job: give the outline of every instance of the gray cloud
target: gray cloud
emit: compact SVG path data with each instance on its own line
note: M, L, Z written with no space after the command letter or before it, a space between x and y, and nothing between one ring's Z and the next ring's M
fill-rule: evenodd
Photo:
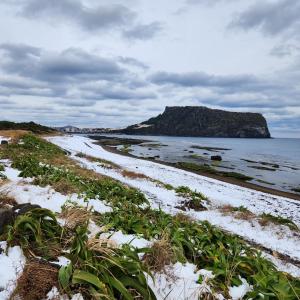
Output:
M118 59L119 62L123 64L132 66L140 68L145 70L150 68L149 67L149 66L142 62L134 58L130 57L119 56Z
M59 98L58 103L63 96L65 104L69 106L81 107L94 105L99 100L131 100L156 99L156 94L152 91L147 90L148 83L141 78L124 67L121 67L118 62L122 62L126 65L135 65L142 66L144 71L145 66L137 60L125 57L109 58L100 57L79 49L72 48L59 52L46 52L39 48L35 48L20 44L4 44L0 46L0 68L6 73L5 77L0 75L0 95L5 96L12 96L16 95L29 96L37 96L55 98Z
M223 0L186 0L186 4L189 5L207 5L212 6L220 2L225 1Z
M290 36L299 36L300 24L300 2L297 0L279 0L275 1L259 1L257 2L246 10L238 14L235 18L230 25L230 27L234 27L244 29L244 30L257 29L261 30L265 35L273 36L281 34L286 34Z
M18 11L17 15L32 20L60 21L58 22L63 25L74 24L83 30L92 34L100 31L104 33L110 30L119 30L124 37L130 39L144 40L153 38L162 28L161 22L153 22L149 24L145 24L138 22L138 14L130 8L122 4L109 3L88 6L81 0L19 0L10 2L5 0L3 4L15 6Z
M272 48L270 52L270 55L281 58L284 57L288 56L292 56L292 55L300 53L300 46L298 46L291 44L283 44Z
M161 31L163 27L161 23L159 22L152 22L152 23L144 25L137 25L134 27L124 31L123 34L124 37L128 39L145 40L147 40L153 38L157 33Z
M80 0L28 0L23 2L21 13L24 17L33 18L59 18L63 21L70 21L75 23L84 29L89 31L118 27L128 24L130 24L136 19L136 13L122 5L113 5L113 4L105 6L104 5L92 8L85 6Z
M157 72L149 77L152 82L156 84L161 85L169 84L182 86L187 87L210 87L215 88L224 89L228 92L245 91L253 89L260 90L264 90L277 87L276 85L264 82L252 75L248 75L220 76L212 75L202 72L176 73L161 72Z
M99 80L116 79L123 74L124 70L112 59L104 58L90 54L80 49L72 48L65 50L60 53L51 53L43 52L41 49L31 48L26 45L3 44L5 45L0 45L0 51L3 52L3 58L0 64L4 70L10 73L26 77L30 77L37 80L61 82L61 80L77 81L78 80L90 80L93 78ZM17 57L17 56L19 52L23 53Z

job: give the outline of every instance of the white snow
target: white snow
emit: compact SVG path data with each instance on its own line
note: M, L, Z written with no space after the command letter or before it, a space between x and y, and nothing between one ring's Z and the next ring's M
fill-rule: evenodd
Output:
M57 287L54 287L48 292L46 300L69 300L70 298L66 295L61 295L58 290ZM76 293L78 294L73 295L71 299L72 300L84 300L81 294L80 293Z
M93 207L94 210L98 212L103 213L112 211L112 208L106 205L100 200L92 199L86 202L83 198L79 198L78 195L74 194L66 196L62 194L57 192L50 187L42 187L30 184L31 179L25 179L18 177L20 172L10 167L6 167L4 173L10 181L1 187L0 191L5 191L8 195L12 197L16 200L18 204L28 203L40 205L42 207L53 211L54 212L61 212L61 208L67 201L71 201L85 207L88 205L88 207Z
M58 287L54 287L48 292L46 300L55 300L59 299L61 300L65 299L63 300L69 299L67 298L69 297L65 298L62 296L60 294L57 288Z
M237 286L229 288L229 293L232 299L233 300L242 300L243 298L248 292L252 290L252 286L249 285L247 281L243 278L240 278L242 282L242 283L240 286L236 287Z
M158 300L168 299L185 300L195 300L199 299L199 284L196 282L199 278L200 273L196 271L196 266L192 264L188 263L185 264L177 263L170 269L175 278L171 278L165 274L154 274L154 284L152 280L148 275L148 283L154 292Z
M0 300L4 300L9 299L11 293L15 290L16 282L24 267L26 260L23 254L22 249L18 246L8 248L8 252L6 256L6 250L7 246L6 242L0 242L0 247L1 251L0 258L0 265L1 269L0 274Z
M70 261L71 260L63 256L60 256L56 259L58 259L58 262L54 262L56 263L60 266L65 266L69 265Z
M128 244L132 245L133 247L140 248L148 247L151 243L145 239L137 237L136 235L126 234L125 234L120 231L116 231L118 232L114 232L102 234L101 233L100 237L106 237L110 236L110 239L114 241L119 245Z
M247 240L254 241L257 243L280 253L288 255L296 259L300 260L300 241L299 237L294 234L290 229L284 226L271 226L263 227L255 220L251 221L235 219L230 216L223 216L220 212L216 211L208 210L209 211L195 212L190 214L196 218L196 219L209 221L213 225L215 225L225 230L233 233L247 239Z
M48 140L71 152L71 157L80 162L80 165L101 174L112 177L138 189L146 195L150 202L153 208L160 208L169 213L175 214L179 210L175 208L182 199L172 190L167 190L151 180L128 178L123 176L119 170L105 168L95 162L91 162L84 158L75 156L79 152L99 158L111 161L128 170L144 174L152 178L172 185L176 187L183 185L200 192L209 197L211 204L208 211L198 212L190 211L186 213L199 220L206 220L215 225L249 240L260 244L280 253L289 255L294 258L300 259L300 241L299 236L290 231L287 227L274 225L263 227L256 221L239 220L231 216L223 216L216 208L223 205L244 206L257 215L264 212L289 218L300 225L300 202L298 201L272 195L256 191L219 181L171 167L147 161L116 154L108 152L98 145L94 144L93 140L80 136L66 136L62 137L53 137Z
M142 173L149 177L172 185L176 187L183 185L202 193L209 197L213 204L220 205L244 206L254 213L258 214L263 212L288 218L300 225L300 202L295 200L268 194L209 178L168 166L162 165L157 163L116 154L106 151L102 147L95 144L93 140L80 136L59 136L47 138L48 140L74 154L80 152L92 156L108 160L113 162L130 171Z
M8 141L8 143L11 139L12 138L8 138L1 136L0 137L0 145L2 141Z
M147 128L153 126L152 124L137 124L134 129Z
M262 227L256 220L239 220L230 215L223 215L217 208L223 205L244 206L257 215L265 212L292 219L295 223L300 224L300 202L259 192L222 182L185 171L151 162L107 152L102 147L95 145L93 140L79 136L63 136L47 138L52 142L71 152L71 157L84 167L93 170L98 173L111 177L138 189L145 194L153 208L160 208L169 213L174 214L180 211L175 207L184 199L177 195L174 190L168 190L153 180L124 177L120 170L106 168L98 164L76 156L80 152L99 158L111 161L126 170L144 174L153 179L177 187L183 185L209 196L210 204L207 211L197 212L192 210L185 213L198 220L205 220L225 230L262 245L279 253L286 254L300 261L300 242L299 235L284 226L275 225ZM31 184L32 179L18 177L20 171L10 168L10 161L1 161L6 165L4 173L10 181L0 188L0 192L5 191L19 203L26 203L37 204L54 212L61 212L61 207L68 201L75 202L79 205L92 207L96 211L101 213L113 211L106 203L97 199L92 199L87 202L76 194L65 196L50 187L41 187ZM214 276L213 272L203 269L198 271L195 265L189 263L183 264L177 263L169 268L171 277L165 274L155 274L154 283L151 277L147 275L147 280L158 299L195 300L202 294L211 292L210 281ZM19 246L8 249L8 256L4 252L0 254L0 268L6 272L0 272L0 291L0 300L8 299L15 288L16 281L25 264L25 258ZM118 231L101 233L100 237L109 238L118 246L129 243L135 247L142 248L151 246L152 242L135 235L127 234ZM292 264L284 263L278 258L264 253L280 270L285 271L295 276L300 276L300 269ZM237 287L232 286L229 290L231 300L242 299L247 292L252 288L245 279L241 278L242 284ZM54 286L47 296L47 300L54 299L68 300L67 295L59 295L58 289ZM89 225L89 238L104 230L92 221ZM70 261L62 255L56 263L61 266L67 265ZM70 300L81 300L83 295L77 294ZM6 248L6 242L0 242L1 247ZM216 299L223 299L222 295L214 295ZM197 283L201 274L202 280L201 284Z

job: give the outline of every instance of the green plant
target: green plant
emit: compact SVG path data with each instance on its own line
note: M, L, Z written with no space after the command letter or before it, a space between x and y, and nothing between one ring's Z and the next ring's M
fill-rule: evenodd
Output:
M143 194L137 190L126 186L115 180L106 177L98 178L92 177L85 173L77 172L76 165L71 168L64 162L65 152L59 148L36 137L26 136L23 140L23 144L12 144L0 150L0 157L11 159L22 175L34 178L36 183L42 185L48 184L53 185L63 179L78 189L80 194L87 200L92 199L104 200L110 204L114 211L102 215L96 214L100 226L104 225L111 230L121 230L125 233L138 235L148 239L162 239L162 233L166 234L176 261L184 262L188 261L208 270L212 270L215 276L210 282L212 290L228 297L228 286L241 284L240 277L244 278L253 286L253 290L246 295L247 298L261 299L263 294L265 299L296 299L300 291L300 281L276 270L273 264L261 256L260 252L249 246L238 237L228 234L206 222L197 222L190 219L170 215L160 210L151 209L149 203ZM42 240L42 248L57 243L61 246L68 247L71 264L61 269L59 277L61 285L69 294L79 290L88 297L108 299L131 299L135 297L141 297L145 299L153 299L153 295L145 281L145 268L139 259L138 254L150 250L142 249L134 249L127 244L120 249L108 247L101 247L96 250L89 247L89 241L87 237L87 229L85 225L79 227L71 234L59 227L57 231L41 230L38 226L46 227L44 221L52 221L47 216L40 225L39 218L33 217L33 220L26 218L18 225L14 224L8 231L8 239L11 244L18 243L23 247L38 250ZM175 188L168 186L190 201L205 201L205 196L200 193L194 192L185 187ZM237 212L245 212L245 207L238 207ZM55 164L56 157L60 158L60 164Z
M159 210L153 210L149 208L141 210L133 205L129 205L123 208L115 209L112 213L107 213L99 217L99 224L105 224L110 228L116 230L121 230L126 233L140 235L147 239L162 239L162 233L167 233L169 237L176 260L182 262L189 261L195 264L200 268L204 268L212 271L215 276L210 282L212 287L215 292L221 292L228 297L228 287L233 285L237 286L241 284L241 277L246 279L249 284L253 285L253 299L259 299L259 294L269 295L271 299L276 299L280 292L276 290L280 287L274 282L279 282L290 298L286 299L295 299L300 290L300 284L299 280L286 276L284 273L278 272L273 264L261 256L261 253L255 249L250 247L238 237L225 233L206 222L197 222L171 216Z
M157 299L148 285L144 273L148 271L139 260L138 251L126 244L121 248L110 248L104 245L96 250L91 250L88 246L87 226L77 227L71 248L70 254L71 262L68 266L61 268L59 272L59 280L61 285L64 290L75 290L79 286L85 288L87 294L98 299L123 299L132 300L137 296L147 299Z
M270 222L275 224L288 226L291 230L295 230L298 231L299 229L297 225L292 221L286 218L285 218L278 216L274 216L270 214L264 213L261 215L260 216L261 220L260 221L261 224L266 224Z
M246 207L242 206L238 206L240 207L232 207L232 211L239 212L248 213L249 211Z
M176 165L181 168L189 170L196 172L204 172L210 174L226 177L229 177L244 181L247 181L252 179L254 178L235 172L229 172L219 171L212 167L206 164L202 165L197 164L188 162L180 162L176 163Z
M54 214L50 210L40 208L36 208L27 212L23 215L18 216L15 220L13 225L8 227L6 233L5 232L6 239L9 245L18 244L24 249L29 249L34 250L46 257L51 256L50 250L54 248L59 244L62 231L62 229L58 223Z
M2 173L4 170L5 172L5 170L4 166L0 163L0 179L5 179L8 177L6 175Z

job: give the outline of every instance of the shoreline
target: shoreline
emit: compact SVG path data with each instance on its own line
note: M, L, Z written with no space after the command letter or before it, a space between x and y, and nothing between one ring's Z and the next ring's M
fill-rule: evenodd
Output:
M170 163L159 160L141 158L133 155L129 153L125 153L116 149L116 148L105 145L100 142L95 140L95 144L99 145L105 150L112 153L121 155L142 160L149 161L164 165L169 166L186 171L203 176L221 181L227 183L261 192L273 195L287 198L300 201L300 195L295 194L266 187L261 186L253 183L243 181L228 177L223 177L218 175L212 174L202 171L195 171L185 168L176 166L175 164Z

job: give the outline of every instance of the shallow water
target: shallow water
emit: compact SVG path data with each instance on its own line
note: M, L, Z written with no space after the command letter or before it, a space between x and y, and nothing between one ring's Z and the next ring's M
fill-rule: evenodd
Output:
M221 138L181 137L156 136L108 135L125 138L133 138L147 140L156 142L157 146L144 144L131 146L132 151L131 154L141 157L150 157L159 156L159 160L170 162L177 162L182 161L203 164L210 164L219 170L228 172L233 171L248 175L254 178L251 182L264 186L290 192L294 188L300 187L300 139L286 139L282 138L266 139L243 139ZM223 160L219 163L210 161L210 155L221 155ZM196 149L191 146L209 147L226 148L231 150ZM260 167L267 168L272 170L255 169Z

